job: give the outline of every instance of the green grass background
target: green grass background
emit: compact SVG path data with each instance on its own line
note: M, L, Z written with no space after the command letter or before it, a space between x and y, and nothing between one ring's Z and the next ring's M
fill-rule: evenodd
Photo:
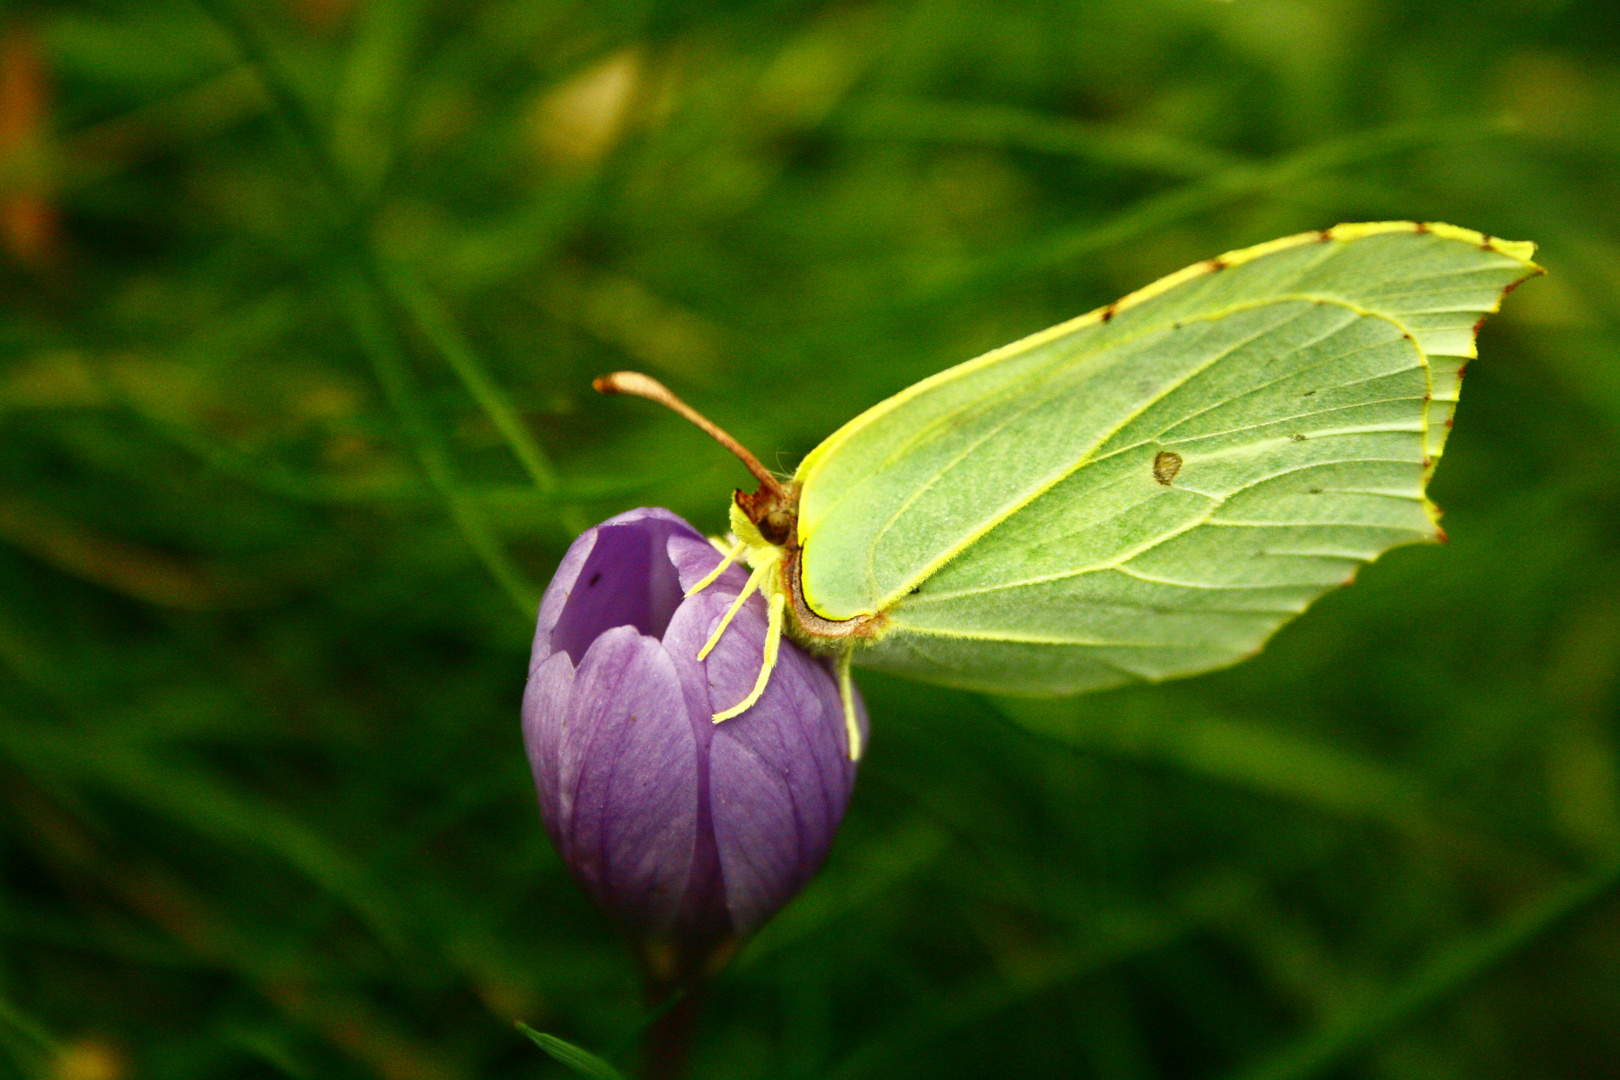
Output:
M144 1077L498 1078L564 1075L513 1027L518 1019L626 1063L644 1015L627 956L566 876L539 827L517 721L534 599L577 530L636 504L666 505L715 532L742 470L694 430L642 403L594 396L590 377L620 367L652 372L783 469L858 410L940 368L1108 301L1200 257L1339 221L1420 217L1538 242L1547 269L1487 324L1435 490L1452 542L1392 552L1237 669L1180 683L1053 702L1004 702L866 676L874 737L843 832L823 873L721 979L695 1037L696 1078L1077 1077L1105 1080L1582 1080L1620 1073L1620 10L1604 0L1033 0L764 0L61 0L0 5L0 1076L86 1080Z

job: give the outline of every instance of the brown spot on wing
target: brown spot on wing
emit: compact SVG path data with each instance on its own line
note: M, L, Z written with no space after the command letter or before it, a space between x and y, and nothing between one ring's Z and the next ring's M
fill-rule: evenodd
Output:
M1181 468L1183 460L1180 455L1172 451L1165 450L1158 453L1154 459L1152 469L1155 480L1162 485L1169 486Z

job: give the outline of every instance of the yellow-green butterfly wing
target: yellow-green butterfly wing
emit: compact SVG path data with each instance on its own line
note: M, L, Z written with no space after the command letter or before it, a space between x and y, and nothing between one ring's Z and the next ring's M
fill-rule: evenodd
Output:
M1438 224L1375 223L1288 238L1197 264L1109 306L942 372L867 410L810 453L798 471L798 572L805 603L828 621L873 617L878 636L857 650L855 662L947 684L1011 693L1065 693L1205 671L1249 656L1285 621L1391 546L1435 538L1438 528L1423 489L1448 432L1463 363L1473 355L1476 327L1512 286L1537 272L1532 247Z

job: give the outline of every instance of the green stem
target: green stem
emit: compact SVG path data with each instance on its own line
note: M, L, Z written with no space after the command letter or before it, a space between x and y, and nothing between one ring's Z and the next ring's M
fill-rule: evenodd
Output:
M646 1030L643 1042L643 1057L640 1075L643 1080L681 1080L686 1074L693 1032L705 998L704 987L697 986L676 992L680 996L660 1012Z

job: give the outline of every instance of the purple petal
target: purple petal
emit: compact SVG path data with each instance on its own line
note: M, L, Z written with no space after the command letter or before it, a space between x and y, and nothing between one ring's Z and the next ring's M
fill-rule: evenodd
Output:
M847 800L854 770L844 746L842 713L834 680L824 666L797 651L784 649L764 696L748 713L719 725L709 752L711 813L729 907L738 933L753 932L802 887L827 855Z
M587 530L574 540L561 561L557 570L542 596L531 651L530 668L531 678L535 669L546 659L553 654L552 637L553 630L570 596L581 569L596 544L597 528Z
M723 556L709 541L682 533L673 533L667 543L668 556L676 568L682 590L689 590L709 573ZM733 599L746 583L749 571L742 565L734 562L716 581L705 589L728 588Z
M686 600L672 617L661 642L673 663L680 681L687 709L694 720L699 745L706 748L713 726L708 717L719 708L713 702L704 664L697 661L697 655L735 597L736 591L719 583ZM740 612L727 632L727 637L749 618L749 612Z
M758 928L798 890L812 870L803 865L804 838L796 814L790 782L776 773L776 764L759 755L746 741L720 736L711 748L711 809L727 907L737 934L746 935Z
M693 729L674 666L660 643L627 626L607 630L589 646L580 665L559 756L559 808L570 841L563 854L588 891L623 920L643 930L660 930L674 921L687 887L698 825L698 762Z
M753 689L764 661L764 647L768 624L768 611L765 599L757 593L745 603L703 663L703 677L706 682L713 712L729 708L747 696ZM707 599L704 611L712 616L695 641L700 649L735 598L738 590L717 582L710 597L707 591L691 600ZM666 646L679 663L688 641L676 642L674 634L666 634Z
M572 574L564 588L562 572L548 589L540 610L542 627L551 617L549 651L566 651L576 663L594 640L611 627L630 626L649 636L661 636L684 593L666 549L672 534L702 540L691 527L667 511L645 508L608 520L576 541L575 549L592 539L576 570L565 557L564 565Z
M536 784L542 815L548 832L559 848L563 848L566 825L562 818L559 801L559 755L564 721L568 711L575 679L575 671L566 654L555 654L540 663L531 673L524 692L522 711L522 726L524 742Z
M855 764L850 760L837 681L826 664L785 642L764 694L752 709L716 727L710 751L710 814L733 925L743 935L756 930L809 880L831 847L855 778ZM715 703L731 704L752 688L763 658L765 613L760 612L733 641L723 640L708 657L708 673ZM741 612L726 634L728 639L746 612Z
M735 563L699 593L687 598L668 626L663 637L665 647L675 661L694 716L706 717L739 699L747 690L724 702L711 691L710 665L697 662L697 655L748 580L748 571ZM733 669L741 662L736 653L754 648L762 655L766 616L764 601L756 596L736 615L709 661L722 651L733 658ZM709 573L722 557L711 544L676 535L670 538L668 548L672 563L676 566L682 586L689 589ZM701 745L708 746L706 735Z

